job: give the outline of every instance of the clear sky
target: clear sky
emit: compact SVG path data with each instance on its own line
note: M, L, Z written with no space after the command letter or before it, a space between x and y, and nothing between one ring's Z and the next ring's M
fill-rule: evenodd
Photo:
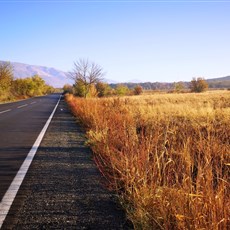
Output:
M73 1L60 1L50 0L38 1L34 0L22 1L0 0L0 60L52 67L65 71L71 71L73 67L73 62L81 58L87 58L103 67L107 78L119 82L137 79L143 82L148 81L171 82L184 80L189 81L194 77L214 78L230 75L230 1L121 1Z

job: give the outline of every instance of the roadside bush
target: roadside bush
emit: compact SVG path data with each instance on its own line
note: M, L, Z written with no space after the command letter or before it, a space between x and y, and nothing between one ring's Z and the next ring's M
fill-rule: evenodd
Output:
M119 96L124 96L129 94L130 92L129 88L127 86L120 84L115 88L115 94Z
M54 88L46 84L44 80L38 75L34 75L34 76L22 79L14 79L13 73L13 69L10 63L6 62L0 62L0 102L3 101L12 101L18 99L36 96L39 96L55 92Z
M0 102L2 99L2 101L11 99L12 96L11 91L12 84L13 80L13 69L9 62L0 62Z
M98 93L98 97L102 97L111 95L111 89L110 87L107 83L99 82L96 84L96 89Z
M63 87L64 94L67 93L72 93L73 95L74 88L73 90L73 86L69 84L65 84Z
M28 97L39 96L50 93L54 92L54 88L50 86L46 85L45 81L39 76L37 75L32 76L34 77L30 77L23 79L16 79L13 83L14 94L15 96L20 98L21 97L25 98Z

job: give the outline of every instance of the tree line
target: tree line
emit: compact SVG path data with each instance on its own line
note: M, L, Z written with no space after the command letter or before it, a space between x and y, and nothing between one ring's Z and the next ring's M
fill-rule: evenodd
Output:
M132 95L138 95L142 94L144 89L159 90L165 89L174 92L182 92L189 88L193 92L202 92L208 88L207 82L202 78L193 79L187 86L183 82L173 83L143 83L137 84L133 83L115 84L110 84L103 82L103 78L104 74L102 67L101 67L93 62L87 60L81 59L79 61L74 63L74 68L70 75L74 82L72 86L67 84L63 88L64 92L74 93L77 96L86 98L89 97L102 97L115 95L119 96ZM0 65L0 101L7 101L16 99L20 99L29 97L38 96L54 92L54 88L46 84L44 80L38 75L34 75L34 76L23 79L14 79L13 70L11 64L3 61Z
M139 95L143 93L143 90L167 90L170 92L189 92L187 91L196 92L201 92L205 91L208 87L208 85L204 78L193 78L191 82L161 83L156 82L154 83L149 82L145 83L132 83L114 84L110 84L103 82L103 78L104 74L102 67L94 63L84 59L80 59L80 60L74 63L74 68L70 75L74 83L72 86L68 84L63 87L64 92L72 93L79 97L85 97L83 98L94 97L100 97L116 95L118 96L131 95Z
M108 83L102 82L98 82L95 84L90 85L89 90L86 90L84 85L80 82L77 82L77 83L73 85L67 84L63 86L64 93L70 93L75 95L75 96L87 98L95 97L99 97L118 96L122 96L139 95L143 93L143 89L142 87L138 85L133 88L134 89L129 89L126 85L122 84L117 84L116 87L111 87Z
M103 78L104 74L102 67L95 63L85 59L81 59L74 63L74 69L70 74L71 78L74 82L73 86L66 84L63 88L64 92L74 93L77 96L86 98L93 97L102 97L116 95L120 96L129 95L137 95L141 94L143 90L141 86L136 86L132 89L129 89L126 85L122 84L118 84L115 88L111 87L108 83L103 82Z
M54 88L46 84L44 80L38 75L36 75L22 79L14 79L13 68L9 62L1 62L0 65L0 101L8 101L16 99L21 99L36 96L41 96L50 93L54 92Z

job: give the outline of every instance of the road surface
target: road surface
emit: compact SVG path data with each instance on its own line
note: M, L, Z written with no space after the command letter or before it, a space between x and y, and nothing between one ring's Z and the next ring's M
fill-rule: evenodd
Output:
M124 230L133 229L132 224L128 221L116 195L107 189L107 184L93 160L93 154L89 147L85 145L85 133L80 124L78 119L71 114L66 103L62 97L56 109L56 111L33 160L8 214L4 220L1 230L16 229L28 230L33 229L95 229ZM0 223L1 221L1 203L0 205Z
M45 124L53 110L58 101L60 94L53 94L46 96L33 98L17 102L4 104L0 104L0 201L1 201L8 188L34 143Z

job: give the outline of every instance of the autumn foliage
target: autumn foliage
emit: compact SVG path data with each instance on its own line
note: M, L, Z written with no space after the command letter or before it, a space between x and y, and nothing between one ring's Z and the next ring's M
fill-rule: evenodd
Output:
M46 84L45 82L40 76L36 75L22 79L14 79L13 70L11 64L6 62L2 62L1 64L0 62L0 101L9 101L17 99L28 98L26 97L40 96L45 94L54 92L54 88Z
M208 89L208 84L205 80L204 78L192 78L194 79L190 82L190 86L191 92L194 92L199 93L204 91Z

